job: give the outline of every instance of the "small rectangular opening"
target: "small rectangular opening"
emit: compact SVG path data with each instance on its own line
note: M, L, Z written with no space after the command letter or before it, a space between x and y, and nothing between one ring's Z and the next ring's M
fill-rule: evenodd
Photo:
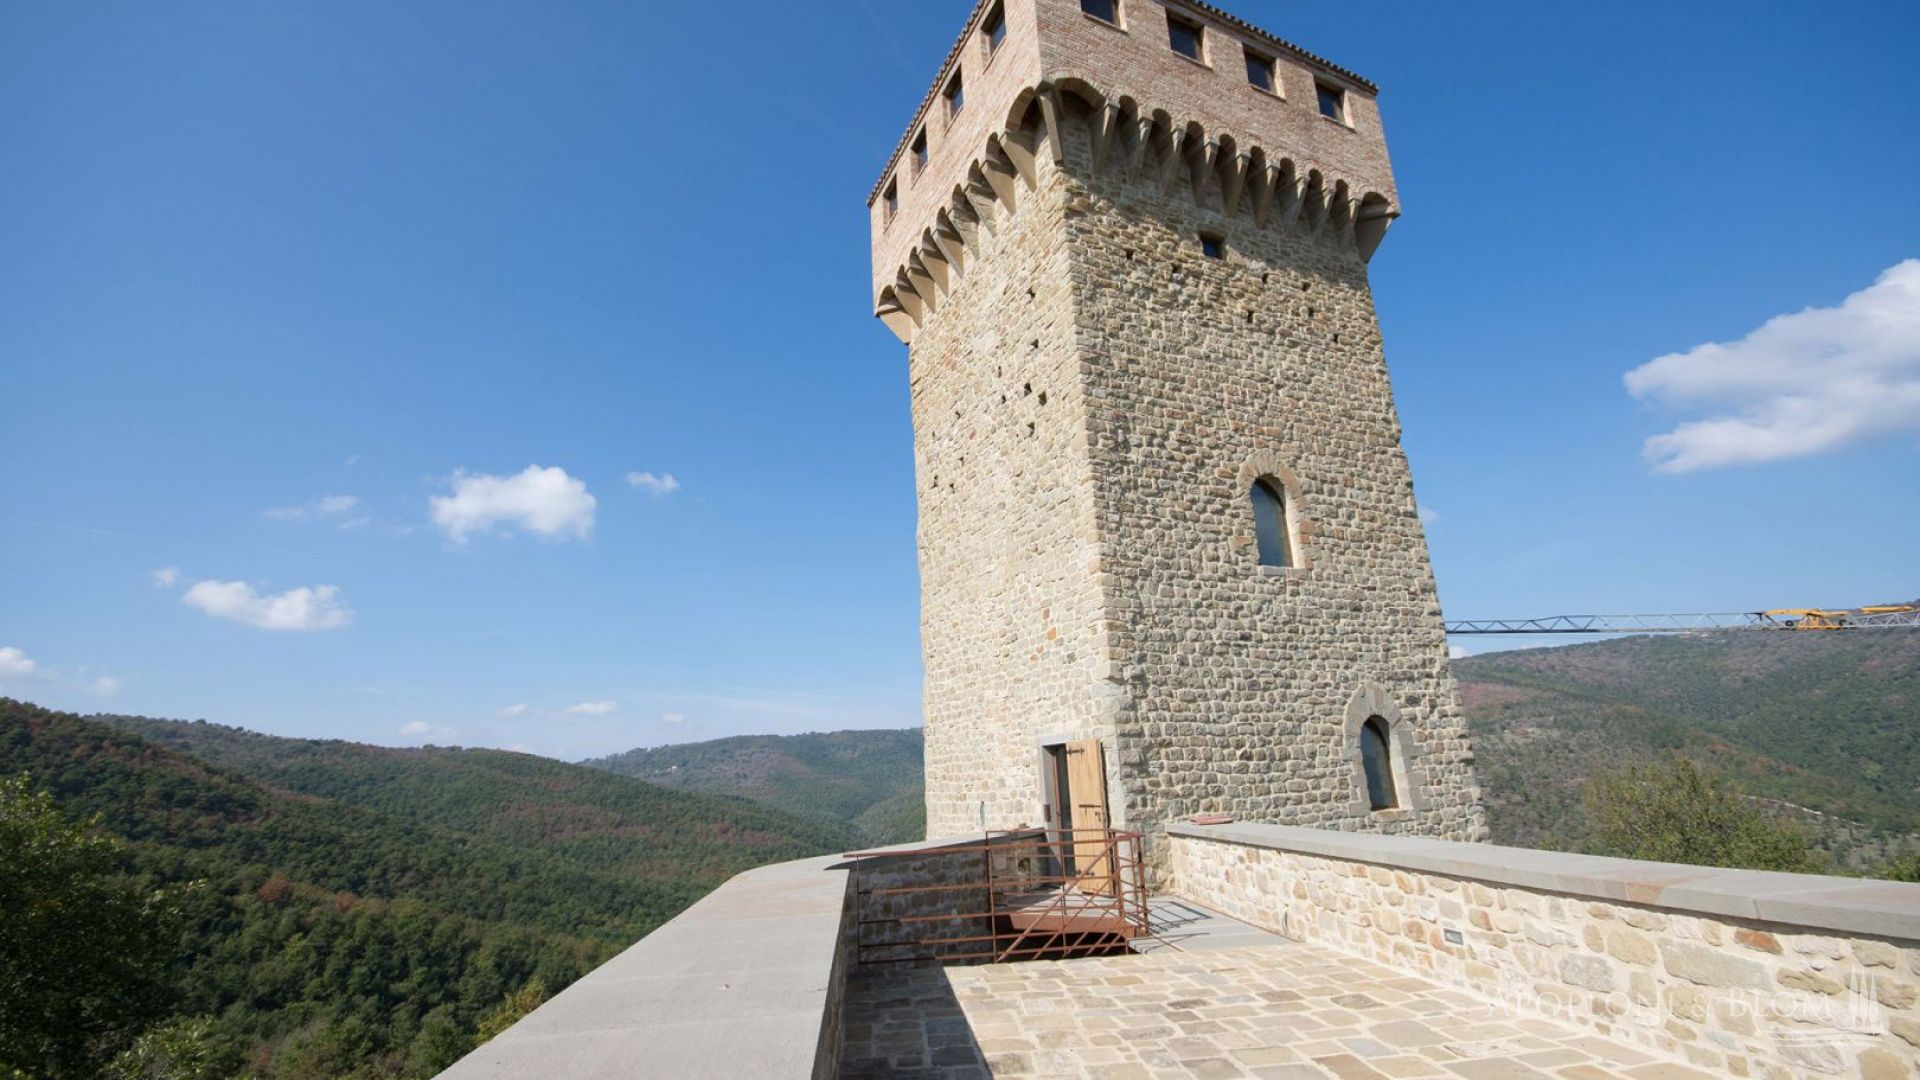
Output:
M1111 24L1118 25L1118 0L1081 0L1081 10L1087 15Z
M1277 84L1275 58L1257 52L1249 48L1245 52L1246 69L1249 84L1260 90L1270 93L1276 93Z
M1199 234L1203 253L1206 257L1212 259L1224 259L1226 252L1226 240L1224 236L1215 233L1203 232Z
M890 180L886 187L883 197L885 221L891 223L897 214L899 209L898 190L898 184L897 180Z
M1196 61L1204 62L1204 28L1199 24L1174 15L1168 14L1168 21L1170 45L1173 51Z
M1320 114L1344 124L1347 122L1346 111L1345 90L1324 82L1315 82Z
M1006 25L1003 6L996 4L983 21L982 30L988 56L994 55L1005 40L1006 32Z
M927 164L928 158L928 139L926 131L922 129L915 136L911 146L914 176L918 176Z
M943 93L947 104L947 112L949 119L959 113L964 105L964 86L961 72L956 71Z

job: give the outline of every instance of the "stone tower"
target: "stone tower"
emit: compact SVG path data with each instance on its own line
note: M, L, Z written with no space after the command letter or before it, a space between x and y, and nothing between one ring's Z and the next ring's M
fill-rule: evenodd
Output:
M1355 74L1195 0L985 0L977 6L871 195L875 312L908 346L919 508L929 835L1035 825L1113 825L1155 833L1178 816L1221 811L1252 821L1481 839L1483 816L1366 271L1398 206L1373 85Z

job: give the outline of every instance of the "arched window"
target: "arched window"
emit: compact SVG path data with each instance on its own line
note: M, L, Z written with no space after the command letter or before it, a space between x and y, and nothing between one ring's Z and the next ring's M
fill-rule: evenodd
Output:
M1265 479L1253 481L1250 492L1255 521L1255 531L1260 565L1278 567L1290 567L1294 565L1288 528L1288 515L1283 492Z
M1380 716L1372 716L1362 725L1360 733L1360 749L1371 810L1395 809L1399 804L1394 782L1386 722Z

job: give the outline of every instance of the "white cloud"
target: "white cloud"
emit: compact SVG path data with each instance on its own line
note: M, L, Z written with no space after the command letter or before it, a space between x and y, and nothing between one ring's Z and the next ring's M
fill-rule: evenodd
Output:
M1424 526L1431 528L1440 520L1441 516L1438 511L1424 504L1419 504L1417 510L1419 519Z
M162 588L170 588L176 585L180 578L180 568L171 566L152 571L151 579L155 587Z
M400 729L400 734L413 738L430 738L446 739L457 735L457 731L453 728L433 725L424 721L415 720L404 725Z
M508 719L522 717L529 713L530 707L523 703L510 705L498 711L499 718Z
M510 524L543 536L588 538L593 527L597 502L583 482L571 477L562 468L531 466L513 477L458 472L452 477L453 494L431 498L433 519L455 543L464 543L473 532L488 530L498 524Z
M1450 659L1457 659L1464 658L1471 655L1470 651L1464 646L1458 645L1450 645L1448 650Z
M626 480L632 487L643 490L655 497L662 497L679 490L681 485L671 473L656 474L649 472L629 472Z
M122 682L119 678L111 676L101 676L92 681L91 687L92 691L99 696L108 697L117 695L122 688Z
M30 677L38 671L38 663L26 656L22 650L10 646L0 648L0 676L9 677Z
M583 702L569 706L562 711L567 715L584 716L602 716L612 714L617 708L617 703L612 701L598 701L596 702Z
M1872 437L1902 432L1920 434L1920 259L1908 259L1885 271L1873 285L1846 298L1838 307L1810 309L1773 318L1738 342L1703 344L1685 352L1661 356L1625 374L1626 388L1638 399L1672 408L1697 408L1709 414L1647 440L1643 453L1657 471L1674 473L1812 455Z
M350 495L328 495L305 505L267 509L264 515L275 520L287 521L332 518L347 514L360 506L360 498Z
M661 715L660 720L665 723L673 725L680 725L685 723L687 718L684 714L678 713L666 713Z
M261 595L245 582L202 581L193 585L182 598L183 602L214 616L240 622L263 629L279 631L314 631L342 628L351 621L352 611L338 600L338 589L334 586L302 587L271 595Z

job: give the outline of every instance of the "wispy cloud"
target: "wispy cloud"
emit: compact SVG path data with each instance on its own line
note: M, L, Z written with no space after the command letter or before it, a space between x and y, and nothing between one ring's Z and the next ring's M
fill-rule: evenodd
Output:
M678 480L670 473L657 474L650 472L629 472L626 479L630 486L646 492L656 498L660 498L678 491L681 486Z
M517 703L501 709L497 714L498 718L509 719L523 717L531 711L529 705L522 703Z
M339 600L339 589L334 586L301 587L270 595L262 595L246 582L201 581L193 585L182 598L183 602L214 616L272 631L316 631L343 628L351 622L353 612Z
M661 715L660 720L664 723L672 725L681 725L685 723L687 718L683 713L666 713Z
M362 503L356 495L328 495L308 503L296 506L271 508L262 513L269 518L281 521L295 521L337 518L356 510Z
M1811 309L1775 317L1737 342L1703 344L1685 352L1661 356L1625 374L1626 387L1637 399L1675 409L1694 408L1709 414L1647 440L1643 453L1657 471L1674 473L1813 455L1874 437L1897 433L1920 434L1920 259L1909 259L1886 270L1872 286L1851 295L1836 307Z
M459 733L451 727L437 726L424 721L415 720L400 727L400 735L416 739L450 739Z
M155 570L151 574L151 579L154 586L160 588L171 588L178 584L181 574L179 568L171 566Z
M103 675L94 679L90 685L92 692L99 696L106 697L116 696L121 690L123 685L122 680L116 677Z
M562 710L565 715L576 716L601 716L613 714L618 707L616 702L610 701L593 701L580 703L569 706Z
M38 664L17 647L0 647L0 677L26 678L35 675L39 668Z
M1426 504L1419 504L1417 510L1419 519L1423 525L1430 528L1439 522L1441 516L1439 512Z
M516 527L547 538L589 538L594 522L597 502L584 483L557 467L530 466L513 477L458 472L451 478L452 494L431 498L433 520L456 543L465 543L472 534L499 526Z

